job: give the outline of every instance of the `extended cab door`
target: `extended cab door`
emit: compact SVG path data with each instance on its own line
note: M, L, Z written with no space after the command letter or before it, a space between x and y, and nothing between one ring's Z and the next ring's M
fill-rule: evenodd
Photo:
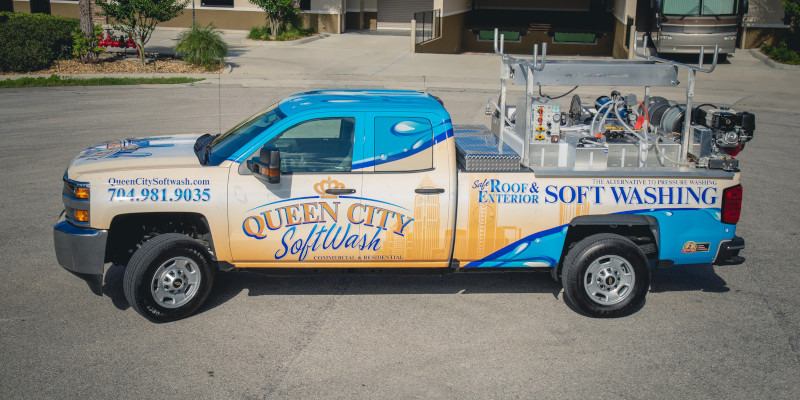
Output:
M364 213L363 229L367 237L375 236L382 239L378 247L363 251L362 258L376 267L446 267L451 254L456 189L455 178L455 164L450 123L437 114L392 112L392 113L367 113L365 153L372 153L372 168L365 169L363 189Z
M232 168L229 183L229 229L232 257L237 267L331 267L348 265L358 262L362 247L367 245L361 233L361 225L351 223L348 215L360 209L360 195L362 188L362 173L353 169L353 160L363 160L363 113L316 113L290 117L261 135L252 152L236 167ZM276 146L281 152L281 183L272 184L260 182L246 167L246 160L258 156L262 145Z

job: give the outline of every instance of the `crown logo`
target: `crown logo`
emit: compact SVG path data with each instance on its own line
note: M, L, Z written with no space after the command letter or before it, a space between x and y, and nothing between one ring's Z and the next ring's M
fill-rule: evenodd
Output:
M321 197L326 198L337 198L339 195L333 195L327 194L326 190L331 189L344 189L346 185L336 180L332 180L329 176L328 179L319 182L314 185L314 189Z

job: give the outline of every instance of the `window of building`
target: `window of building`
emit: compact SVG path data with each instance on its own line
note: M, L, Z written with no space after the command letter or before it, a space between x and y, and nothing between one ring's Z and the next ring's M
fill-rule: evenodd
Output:
M555 32L553 38L553 43L561 43L568 44L566 43L583 44L596 44L597 35L593 33L563 33Z
M234 7L234 1L232 0L202 0L201 3L202 6L213 7Z
M432 126L429 120L421 118L383 117L376 117L375 122L375 171L385 172L408 171L415 171L433 168L433 135Z
M268 144L277 147L281 153L281 171L286 172L347 172L351 170L353 150L355 118L322 118L302 122L286 130L268 142Z
M504 35L504 42L521 42L521 33L517 31L498 31L498 39L499 41L500 35ZM478 33L478 41L494 41L494 30L480 30Z

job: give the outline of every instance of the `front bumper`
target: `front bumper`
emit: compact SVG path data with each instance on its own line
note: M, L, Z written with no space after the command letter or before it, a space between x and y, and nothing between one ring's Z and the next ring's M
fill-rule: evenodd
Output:
M62 267L74 273L82 274L103 275L105 253L108 231L89 228L76 227L67 221L63 220L54 225L54 243L57 260Z
M724 40L723 38L731 35L731 33L715 34L689 34L670 32L666 32L662 34L670 36L674 39L665 39L661 38L655 42L656 52L661 53L698 54L702 48L705 54L713 54L715 44L719 45L718 50L720 54L727 54L735 52L735 40Z

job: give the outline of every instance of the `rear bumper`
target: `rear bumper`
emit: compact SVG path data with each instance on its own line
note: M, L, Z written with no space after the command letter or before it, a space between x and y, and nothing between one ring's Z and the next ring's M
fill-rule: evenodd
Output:
M101 230L77 227L63 220L54 225L54 243L57 260L62 267L74 273L99 275L103 274L105 251L108 234L108 230Z
M714 264L720 264L730 260L733 257L738 256L739 252L745 248L745 242L743 238L736 235L733 239L721 242L718 250L716 259L714 260Z

